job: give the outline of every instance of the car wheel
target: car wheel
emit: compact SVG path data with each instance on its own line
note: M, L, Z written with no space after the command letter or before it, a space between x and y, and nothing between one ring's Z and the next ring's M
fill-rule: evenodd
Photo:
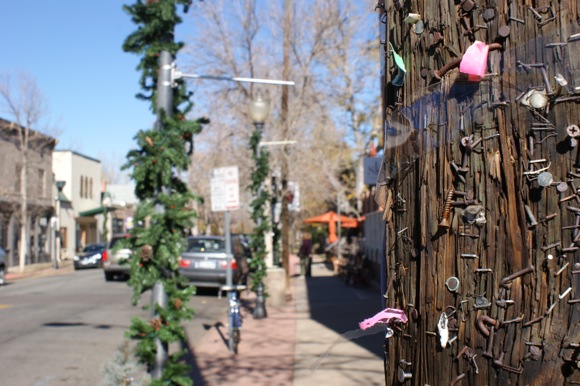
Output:
M108 281L112 281L114 278L114 273L112 272L106 272L105 270L104 274L105 276L105 280Z
M0 286L6 285L5 284L6 280L5 279L5 267L3 266L1 267L0 268Z

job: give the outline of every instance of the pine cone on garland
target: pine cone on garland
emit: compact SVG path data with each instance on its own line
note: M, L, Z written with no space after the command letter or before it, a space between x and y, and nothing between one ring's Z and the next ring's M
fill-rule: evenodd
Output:
M174 298L172 304L173 302L173 307L177 310L179 310L182 306L183 303L181 299L177 298Z
M140 257L141 261L146 263L147 262L151 261L153 257L153 250L151 246L149 245L145 245L140 248Z
M160 318L155 318L151 319L149 324L155 331L159 331L162 325L162 322Z

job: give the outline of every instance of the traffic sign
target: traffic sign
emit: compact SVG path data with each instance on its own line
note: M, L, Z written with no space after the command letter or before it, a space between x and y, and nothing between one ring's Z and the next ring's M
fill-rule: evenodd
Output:
M212 211L230 211L239 209L239 180L238 167L236 166L212 169L210 184L211 190L211 205Z

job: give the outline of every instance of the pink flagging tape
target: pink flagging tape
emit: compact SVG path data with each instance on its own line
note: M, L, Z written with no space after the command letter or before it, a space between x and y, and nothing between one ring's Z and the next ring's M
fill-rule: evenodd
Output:
M378 323L390 323L394 319L398 320L404 323L407 323L408 319L404 311L398 309L386 308L386 309L378 313L374 316L359 323L359 327L363 330L373 326Z

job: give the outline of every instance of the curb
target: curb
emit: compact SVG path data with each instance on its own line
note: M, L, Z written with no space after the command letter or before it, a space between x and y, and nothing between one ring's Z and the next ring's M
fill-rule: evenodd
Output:
M53 268L52 263L48 263L32 264L25 266L25 272L13 272L18 270L18 266L9 267L6 276L6 281L15 281L28 278L37 277L42 277L67 274L74 272L74 268L72 260L66 260L61 262L58 269Z

